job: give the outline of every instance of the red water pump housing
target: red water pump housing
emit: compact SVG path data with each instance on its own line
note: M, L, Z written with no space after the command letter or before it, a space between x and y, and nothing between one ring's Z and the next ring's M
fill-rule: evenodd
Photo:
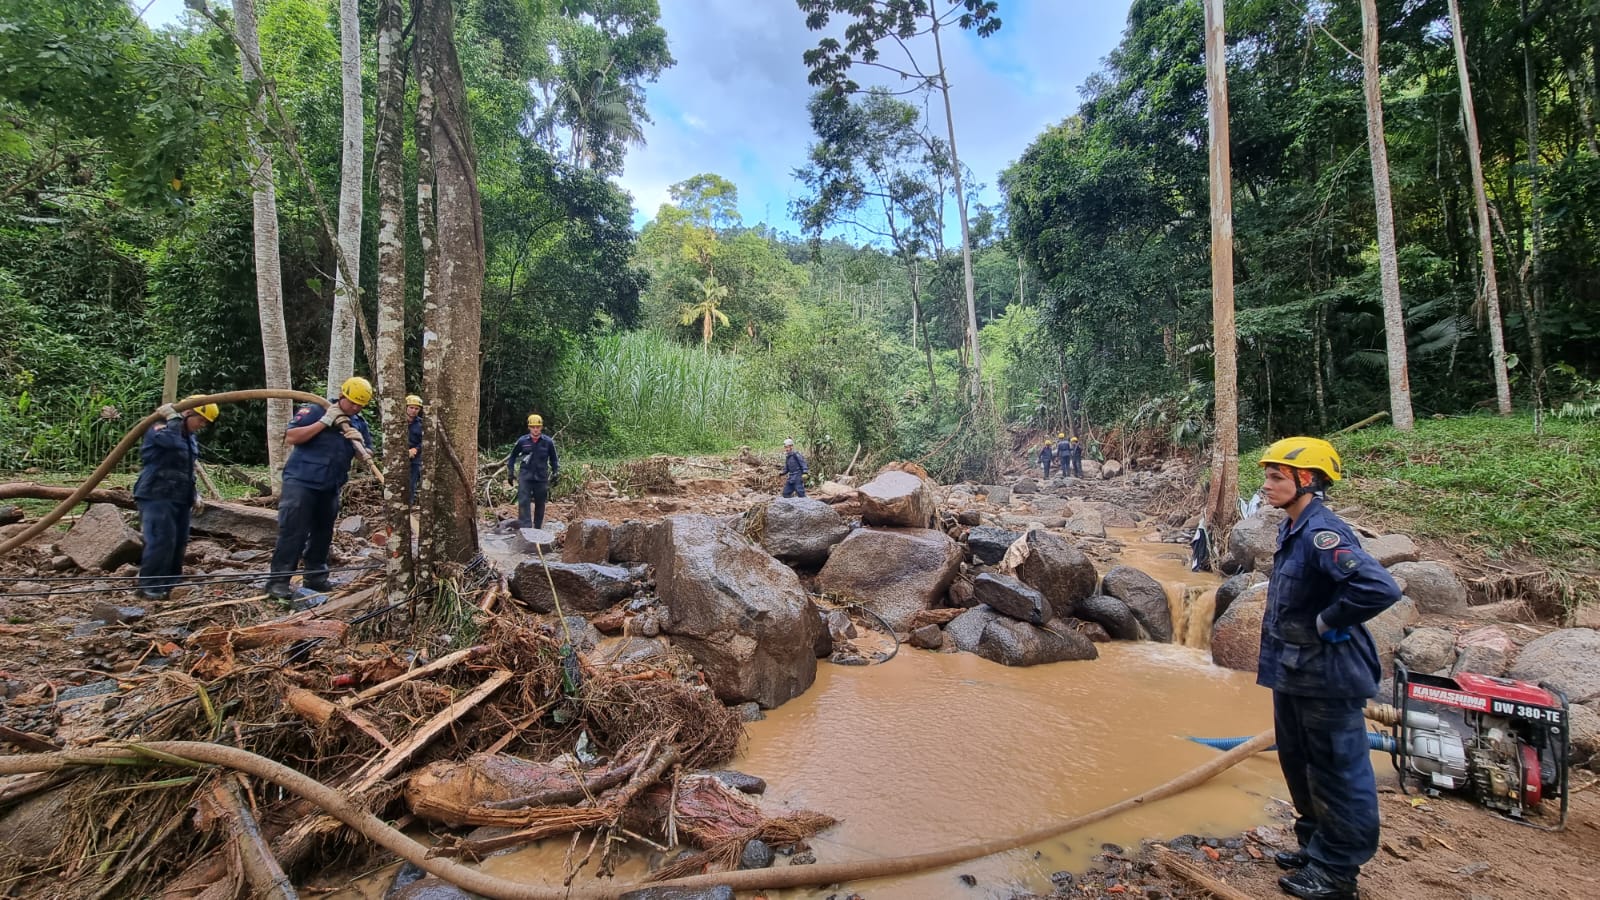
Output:
M1552 687L1470 673L1447 677L1410 673L1398 659L1395 664L1394 706L1398 713L1391 756L1404 792L1408 782L1425 791L1453 790L1470 794L1479 804L1513 820L1554 830L1564 828L1568 806L1569 709L1566 695Z

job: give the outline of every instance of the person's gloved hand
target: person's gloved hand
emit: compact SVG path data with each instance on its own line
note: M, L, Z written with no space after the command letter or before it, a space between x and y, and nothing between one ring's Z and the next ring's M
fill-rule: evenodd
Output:
M328 407L326 411L319 421L327 428L331 429L340 427L344 424L349 422L349 417L345 414L336 405Z
M165 421L182 420L183 414L178 411L173 404L167 403L159 407L156 411Z
M517 481L515 473L513 470L508 470L507 475L507 483L512 486L516 486Z
M1319 615L1315 621L1319 636L1326 643L1341 643L1351 639L1349 628L1330 628Z

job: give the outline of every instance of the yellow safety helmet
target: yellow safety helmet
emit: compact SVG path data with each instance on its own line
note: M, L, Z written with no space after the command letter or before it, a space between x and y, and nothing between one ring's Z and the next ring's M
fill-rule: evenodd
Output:
M1342 481L1342 465L1339 455L1332 445L1324 440L1303 435L1281 439L1267 448L1260 460L1261 465L1277 464L1297 468L1321 471L1332 481Z
M214 403L207 403L194 407L189 410L205 419L209 423L214 423L220 414L220 410L218 405ZM183 402L187 402L203 395L191 395L185 398Z
M405 405L418 407L420 410L424 405L423 401L420 396L413 394L408 394L405 398Z
M543 423L542 416L538 414L532 414L528 416L527 423L528 427L538 426L542 426Z
M374 391L373 387L367 379L359 376L352 376L344 381L340 389L340 396L349 400L359 406L364 407L371 402Z
M1070 440L1071 443L1077 443L1079 442L1079 438L1077 436L1073 436Z
M1058 433L1058 439L1061 438L1065 438L1066 436L1064 432L1062 433Z

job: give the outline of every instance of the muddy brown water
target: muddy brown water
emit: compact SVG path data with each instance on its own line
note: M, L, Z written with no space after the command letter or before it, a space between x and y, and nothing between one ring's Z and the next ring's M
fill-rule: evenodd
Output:
M1138 643L1099 644L1100 659L1019 669L1000 666L969 654L934 653L903 648L889 663L866 667L820 665L813 688L749 726L749 742L730 767L767 779L765 807L772 812L802 808L830 813L841 822L810 841L820 863L929 852L1023 832L1101 808L1196 768L1218 752L1186 740L1188 736L1248 736L1271 725L1270 697L1248 674L1213 667L1205 649L1216 577L1187 571L1183 546L1142 542L1138 530L1108 529L1126 545L1121 558L1165 585L1180 640L1191 646ZM1051 872L1085 870L1106 843L1134 849L1142 838L1232 834L1267 822L1273 797L1286 797L1274 756L1262 756L1241 765L1195 790L1034 846L926 873L850 885L872 900L942 897L1007 897L1022 889L1049 893ZM483 861L483 870L520 882L559 884L571 841L553 840ZM617 883L637 883L647 871L652 851L630 850L616 870ZM766 893L771 898L821 898L835 892L819 888ZM339 896L373 896L370 882ZM962 884L961 875L976 878L976 888ZM571 858L582 857L587 837Z

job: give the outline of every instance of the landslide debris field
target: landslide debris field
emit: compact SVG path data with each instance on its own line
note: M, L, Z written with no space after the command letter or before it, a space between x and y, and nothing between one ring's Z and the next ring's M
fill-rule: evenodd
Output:
M429 846L436 860L471 862L545 838L568 848L548 883L582 887L618 867L656 877L826 862L826 830L850 809L800 809L755 778L723 769L745 741L743 724L807 691L820 665L871 665L900 653L971 653L1004 666L1044 666L1070 680L1075 666L1107 665L1096 648L1110 640L1164 640L1213 651L1219 664L1248 670L1265 590L1256 571L1270 563L1271 518L1245 521L1223 553L1235 577L1173 584L1168 571L1185 560L1198 506L1194 474L1182 461L1127 461L1066 481L1017 472L992 485L933 485L914 464L821 484L807 501L776 501L777 462L747 452L735 458L640 461L625 485L593 480L571 500L552 503L547 532L517 531L493 514L482 525L484 553L423 602L383 594L384 537L374 484L354 482L336 538L337 590L281 608L258 588L273 534L270 508L217 503L191 543L186 571L194 582L160 603L133 599L137 534L113 497L2 559L0 766L43 757L74 764L0 777L0 895L25 897L282 897L327 892L374 871L391 896L457 896L433 877L416 882L370 834L256 772L192 762L163 742L200 742L244 750L303 774ZM1386 656L1398 653L1414 671L1474 671L1561 683L1573 701L1574 762L1587 765L1600 747L1596 632L1487 595L1454 559L1428 559L1406 536L1372 533L1373 550L1407 585L1407 599L1372 628ZM1509 823L1456 798L1401 795L1381 768L1384 845L1362 880L1366 897L1595 896L1600 820L1592 772L1575 768L1572 818L1559 834ZM1286 840L1283 802L1268 798L1269 824L1250 831L1104 848L1085 870L1059 872L1036 896L1276 896L1272 852ZM1014 885L964 881L959 865L949 869L949 896L1030 896ZM795 891L794 896L894 895L893 886L868 882ZM1005 777L972 759L970 778ZM1152 577L1134 560L1171 561Z

